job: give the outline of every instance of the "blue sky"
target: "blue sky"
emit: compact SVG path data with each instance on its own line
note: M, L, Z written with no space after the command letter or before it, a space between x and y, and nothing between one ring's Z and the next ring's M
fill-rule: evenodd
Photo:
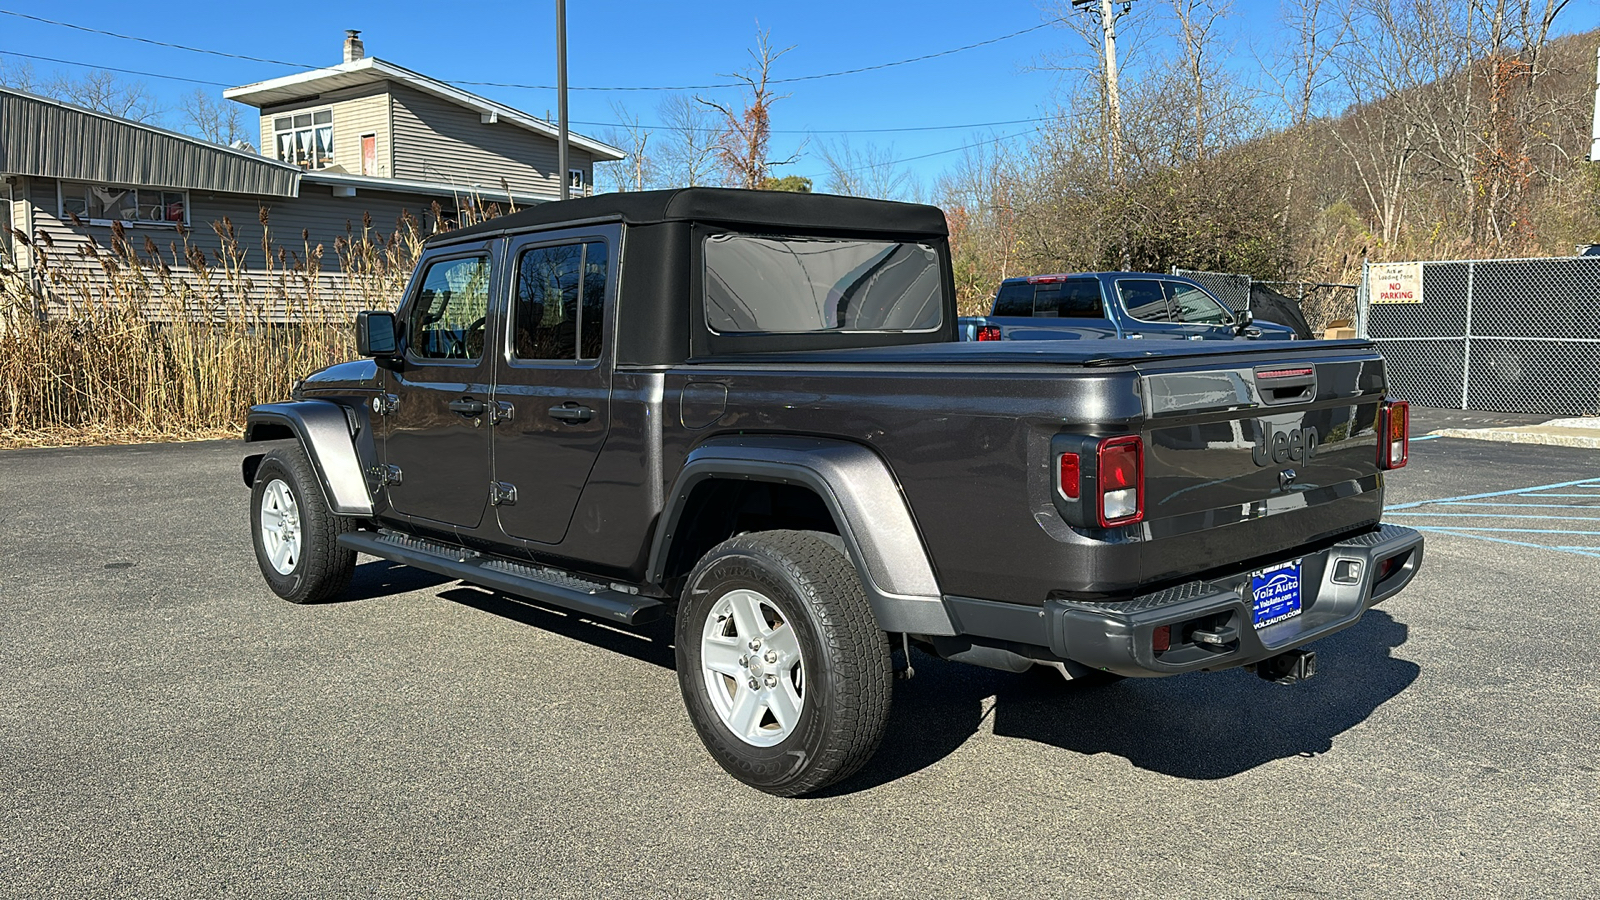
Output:
M725 2L668 3L568 0L569 80L574 87L692 85L722 82L720 74L746 67L758 28L769 31L776 47L794 46L774 67L774 77L795 77L869 66L944 51L1038 26L1046 17L1033 1L871 3L818 0L809 3ZM548 84L554 83L554 1L325 3L313 7L174 1L155 6L82 0L69 4L0 0L0 8L161 41L320 66L338 63L344 28L362 29L368 53L441 79ZM803 158L781 171L822 179L826 171L817 149L848 131L989 123L1037 118L1049 107L1058 76L1033 67L1048 56L1081 46L1075 35L1054 26L960 53L873 72L794 83L774 110L774 159L802 150ZM194 54L0 15L0 52L11 51L236 85L289 74L297 68ZM950 149L989 139L1026 134L1034 125L1013 124L929 131L849 134L851 144L891 147L896 158L932 155L905 164L927 182L961 156ZM653 123L662 92L572 91L570 116L576 124L616 122L612 103L622 103L644 123ZM1278 0L1235 0L1227 45L1241 66L1250 66L1252 47L1271 42ZM554 91L473 86L477 92L540 116L557 108ZM1600 3L1575 0L1564 15L1560 32L1582 31L1600 24ZM197 87L220 94L221 88L153 78L141 78L168 108ZM1132 16L1161 16L1161 4L1140 0ZM36 60L36 73L85 70ZM735 102L737 91L706 88L701 95ZM598 135L603 125L574 124L575 130ZM178 125L175 111L164 124Z

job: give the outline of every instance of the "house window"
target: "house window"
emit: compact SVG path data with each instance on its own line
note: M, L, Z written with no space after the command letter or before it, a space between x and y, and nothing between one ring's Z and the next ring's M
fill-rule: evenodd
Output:
M131 224L175 226L187 224L188 218L187 192L152 188L139 188L60 181L60 216L64 221L75 217L86 224L108 225L115 220Z
M323 109L273 117L273 128L278 159L310 169L322 169L332 165L334 161L332 109Z
M569 169L568 177L569 179L569 193L573 196L587 196L586 187L587 183L584 170L579 168Z

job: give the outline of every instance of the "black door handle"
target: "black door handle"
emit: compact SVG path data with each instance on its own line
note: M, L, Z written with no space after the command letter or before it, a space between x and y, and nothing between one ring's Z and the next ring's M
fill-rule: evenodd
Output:
M464 398L448 402L448 408L452 411L465 416L480 416L487 410L484 402L468 398Z
M553 418L570 423L580 423L588 421L593 417L593 410L583 406L557 406L550 408L549 413Z

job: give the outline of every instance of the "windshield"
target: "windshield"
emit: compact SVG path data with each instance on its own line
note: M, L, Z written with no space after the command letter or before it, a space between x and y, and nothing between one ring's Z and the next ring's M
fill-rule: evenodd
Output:
M717 333L773 333L933 331L942 326L942 271L937 250L926 244L867 240L727 234L708 237L704 246L706 322Z

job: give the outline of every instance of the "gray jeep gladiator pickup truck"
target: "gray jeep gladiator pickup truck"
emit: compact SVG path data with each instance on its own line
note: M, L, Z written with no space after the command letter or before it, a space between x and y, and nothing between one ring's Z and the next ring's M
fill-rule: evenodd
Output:
M678 678L689 715L713 758L739 780L779 796L815 791L858 770L882 740L896 671L908 668L911 644L946 658L1015 672L1043 664L1071 679L1162 676L1244 666L1273 681L1298 681L1315 671L1307 643L1344 628L1413 579L1424 549L1418 532L1380 523L1385 473L1407 458L1407 407L1385 401L1383 360L1368 342L958 342L946 222L937 208L863 199L712 188L608 195L549 204L429 239L397 310L357 316L359 359L311 374L287 401L252 408L246 428L244 465L256 557L273 592L296 603L333 599L348 585L359 552L622 626L673 615Z

